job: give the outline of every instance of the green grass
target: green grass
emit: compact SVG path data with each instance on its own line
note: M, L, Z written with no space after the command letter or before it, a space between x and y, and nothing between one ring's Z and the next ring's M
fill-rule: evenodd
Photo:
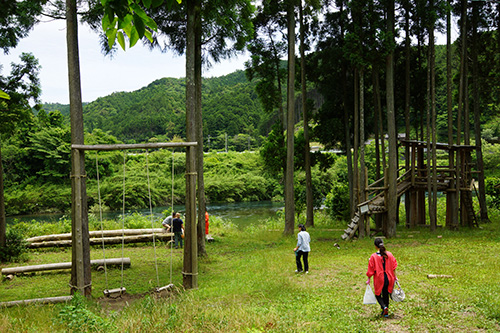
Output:
M149 293L156 285L156 278L153 247L149 246L126 246L124 255L131 258L132 266L124 271L124 284L129 294L141 296L117 307L102 306L98 301L106 287L105 273L92 271L93 298L88 301L79 299L69 304L17 307L0 310L0 332L62 332L70 331L163 332L167 331L198 332L372 332L380 331L417 332L498 332L500 327L500 278L498 271L500 256L500 220L494 215L495 221L480 228L450 232L443 228L432 234L428 229L409 230L398 226L398 237L386 240L386 246L398 260L398 277L407 297L403 303L391 303L389 319L380 318L378 305L362 305L368 259L374 250L373 238L344 242L339 239L345 223L334 223L320 217L316 227L307 229L311 233L310 275L295 274L294 253L295 237L282 237L281 225L275 221L263 222L262 227L253 227L243 231L216 221L210 228L217 242L207 244L208 257L201 259L199 263L198 289L182 291L182 252L174 249L173 262L173 278L177 291L163 298L157 298ZM3 281L0 285L0 301L64 295L68 293L69 271L15 277L12 281ZM71 252L67 250L30 252L29 264L71 261ZM168 284L170 279L170 250L163 244L156 249L161 285ZM120 269L109 269L108 275L109 288L118 288L121 282ZM106 257L121 257L120 246L106 249ZM441 274L452 275L451 279L428 279L426 274ZM91 255L92 259L102 258L102 248L93 248ZM340 250L333 246L334 242L340 244Z

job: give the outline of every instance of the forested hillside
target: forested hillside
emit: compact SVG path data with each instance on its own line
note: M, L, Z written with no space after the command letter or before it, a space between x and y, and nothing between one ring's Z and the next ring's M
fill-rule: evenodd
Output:
M84 107L84 119L86 131L91 132L97 128L110 133L125 142L137 142L146 141L154 137L160 137L170 139L175 136L185 137L185 79L165 78L156 81L134 92L118 92L111 95L99 98ZM209 135L213 138L221 135L235 136L239 134L246 134L254 138L258 136L267 134L266 119L261 107L252 82L248 82L243 71L238 71L225 76L203 79L203 107L204 129L205 136Z

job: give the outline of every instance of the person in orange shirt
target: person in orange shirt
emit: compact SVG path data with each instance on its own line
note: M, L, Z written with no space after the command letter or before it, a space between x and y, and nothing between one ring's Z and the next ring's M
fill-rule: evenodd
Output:
M205 212L205 234L208 235L209 233L209 215L206 209Z

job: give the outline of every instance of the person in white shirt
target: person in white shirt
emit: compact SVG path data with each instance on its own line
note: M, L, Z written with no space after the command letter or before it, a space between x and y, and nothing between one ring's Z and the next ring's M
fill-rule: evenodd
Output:
M172 226L172 221L176 214L176 212L173 212L172 215L167 216L163 221L162 224L167 230L167 232L170 231L170 230Z
M304 268L305 273L308 274L309 267L308 260L308 255L311 250L310 247L310 243L311 239L309 234L306 230L306 228L303 224L299 224L298 227L300 231L299 232L297 238L297 244L294 250L296 257L296 261L297 269L298 270L294 271L298 273L303 272L301 258L303 258Z

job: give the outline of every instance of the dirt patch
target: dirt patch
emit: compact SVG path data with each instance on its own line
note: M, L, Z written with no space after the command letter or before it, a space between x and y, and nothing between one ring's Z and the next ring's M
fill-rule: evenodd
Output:
M107 297L103 296L97 300L98 303L106 313L113 312L117 312L121 311L124 307L128 306L138 300L142 299L146 294L136 294L132 295L124 293L117 297Z
M98 299L97 298L97 302L106 313L115 312L119 312L128 306L138 301L142 300L145 296L149 295L157 299L162 298L170 298L177 292L175 291L164 290L160 292L153 292L138 294L129 294L125 292L119 296L115 297L106 297L104 296Z

